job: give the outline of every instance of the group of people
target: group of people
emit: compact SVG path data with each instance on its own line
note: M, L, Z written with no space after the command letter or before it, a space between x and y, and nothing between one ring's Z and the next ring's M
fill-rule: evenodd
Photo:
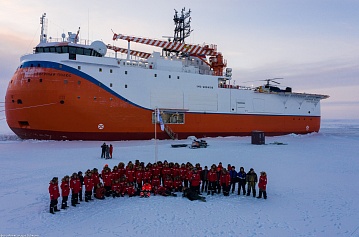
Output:
M58 178L54 177L50 182L49 188L50 198L50 213L54 213L60 210L57 207L61 187L61 194L62 198L61 209L65 209L68 207L67 202L71 189L71 205L75 207L78 204L83 200L83 188L85 192L84 198L86 203L94 199L92 197L99 199L104 199L112 196L112 198L130 196L150 197L151 193L155 195L170 196L177 196L175 192L182 192L184 196L191 200L200 200L205 201L205 197L201 196L204 192L208 195L220 194L222 192L224 196L228 196L236 191L236 187L238 182L237 195L241 194L256 197L256 185L259 178L252 167L247 173L242 166L237 173L235 166L228 164L227 168L223 167L220 161L218 165L212 164L209 170L205 165L203 169L199 163L193 165L189 162L180 164L166 161L160 161L153 163L146 163L136 160L135 162L129 161L127 165L122 162L112 168L112 169L106 164L100 173L97 168L87 170L84 177L81 171L74 173L70 177L67 175L62 178L60 187L59 189ZM260 174L258 186L259 190L259 194L256 198L267 198L266 188L267 182L267 175L263 170Z
M113 149L113 148L112 144L108 145L105 143L104 142L101 146L101 158L110 159L112 159Z

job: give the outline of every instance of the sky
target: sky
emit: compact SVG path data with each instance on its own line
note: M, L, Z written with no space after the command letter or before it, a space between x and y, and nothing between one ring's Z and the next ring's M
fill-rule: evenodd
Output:
M355 0L270 0L240 0L234 1L224 0L217 2L193 0L173 1L162 0L146 1L141 0L135 1L109 0L102 3L93 0L83 1L62 0L60 4L53 4L49 1L40 0L34 1L0 0L0 56L0 102L3 102L7 85L18 65L20 56L32 52L33 47L38 44L40 31L39 17L45 12L48 16L48 35L54 38L60 38L62 33L75 32L81 26L80 39L102 40L107 44L112 44L112 30L117 33L160 39L164 36L172 36L174 27L173 19L174 9L180 10L184 7L191 10L193 32L186 42L196 44L215 44L233 70L233 79L237 85L249 86L262 84L261 80L269 78L285 78L280 81L283 87L291 86L294 91L330 95L329 99L322 101L322 117L329 119L335 118L350 119L359 118L359 9L359 1ZM151 52L161 50L157 48L132 44L133 49ZM116 46L127 47L125 42L114 42ZM4 117L2 112L0 119Z

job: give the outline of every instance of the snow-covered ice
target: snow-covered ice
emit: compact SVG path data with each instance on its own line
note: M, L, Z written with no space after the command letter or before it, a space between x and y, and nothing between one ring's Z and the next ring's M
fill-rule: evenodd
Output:
M250 145L250 137L206 138L210 147L203 149L171 148L170 144L187 142L167 140L158 141L158 160L199 163L203 166L220 163L236 165L237 170L243 165L246 171L253 167L257 173L263 170L268 174L267 200L233 194L228 197L221 195L207 196L207 202L190 201L180 196L172 197L152 196L146 200L137 197L111 198L85 203L67 209L53 215L49 213L48 182L54 176L62 177L78 171L96 168L102 169L105 163L112 167L122 161L126 163L138 159L146 163L155 161L155 150L154 141L125 141L111 142L114 146L114 159L106 161L100 158L100 147L103 141L52 141L20 140L7 129L5 121L0 121L0 167L2 176L0 180L0 234L52 236L247 236L359 236L359 186L357 182L359 167L359 120L323 120L321 132L307 135L289 135L277 137L266 137L266 145ZM274 141L288 144L286 145L273 145Z

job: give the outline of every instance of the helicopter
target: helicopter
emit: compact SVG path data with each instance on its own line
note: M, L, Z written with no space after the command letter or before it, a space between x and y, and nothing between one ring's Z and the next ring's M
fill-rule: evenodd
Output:
M255 81L265 81L266 83L265 85L257 87L256 90L258 90L260 92L292 92L292 88L288 87L287 87L283 90L284 89L280 89L277 85L281 84L282 83L277 82L277 80L282 80L285 78L268 78L270 79L258 80ZM249 82L251 81L246 81ZM278 84L276 85L274 84Z

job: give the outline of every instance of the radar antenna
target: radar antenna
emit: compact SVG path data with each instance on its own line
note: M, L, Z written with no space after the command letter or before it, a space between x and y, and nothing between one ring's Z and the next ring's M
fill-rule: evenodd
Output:
M47 41L47 24L46 13L42 13L44 14L40 17L41 30L40 39L40 43L46 43Z

